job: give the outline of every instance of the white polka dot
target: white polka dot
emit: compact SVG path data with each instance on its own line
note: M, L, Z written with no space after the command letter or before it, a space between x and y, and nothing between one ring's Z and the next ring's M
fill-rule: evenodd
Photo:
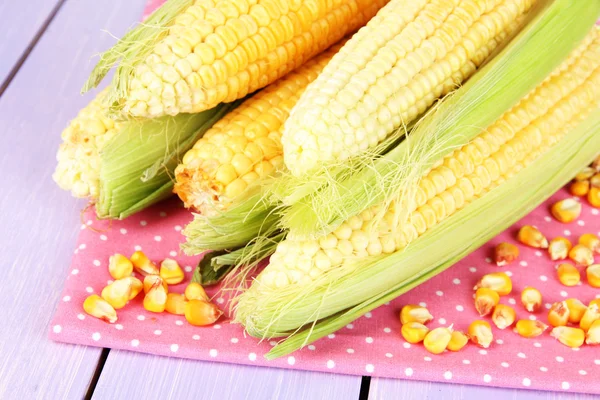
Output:
M544 282L548 280L547 276L543 275L542 274L539 278L540 280Z
M483 381L487 383L491 382L492 379L490 375L489 374L485 374L483 377Z
M352 354L354 353L354 349L350 348L349 347L346 351L348 352L346 353Z
M550 309L552 306L552 304L550 303L545 303L545 305L544 305L546 309Z
M143 321L145 320L145 316L143 315L138 315L137 318L139 321Z
M169 254L171 257L176 257L178 253L175 251L170 251Z
M563 297L567 297L568 295L568 293L567 292L563 290L564 291L560 291L560 295Z
M179 345L177 344L171 344L170 347L171 352L177 352L179 349Z
M183 321L180 320L176 320L175 323L176 325L181 326L184 324Z
M123 325L119 324L116 324L115 327L115 329L119 330L123 330Z
M71 297L67 295L68 296L64 296L62 300L65 302L69 302L71 299Z
M131 342L131 346L136 347L138 347L140 343L140 341L136 339L133 339Z
M209 355L214 358L217 357L218 353L219 352L215 349L210 349L209 351Z
M372 317L372 313L370 312L368 312L364 314L365 318L370 318Z
M456 310L460 312L464 311L464 307L461 305L457 305L456 308Z
M162 217L166 217L167 215L167 213L163 211L159 213L159 216Z
M485 260L487 263L491 263L492 261L493 260L489 257L486 257Z
M290 365L294 365L296 360L295 361L295 357L291 356L289 356L287 360L288 364Z
M354 327L354 325L353 324L350 324L346 325L346 328L349 329L353 329Z
M255 361L257 357L258 356L254 353L249 353L248 357L250 361Z
M218 304L222 304L226 301L222 298L220 297L219 298L218 297L216 301Z
M411 348L411 344L407 342L404 342L403 345L403 347L407 349L410 348Z
M428 356L425 356L424 359L424 361L428 361L428 362L432 360L432 358Z
M466 359L462 360L462 363L466 365L469 365L470 364L470 360Z
M469 270L469 271L473 273L477 271L478 270L474 267L470 267Z
M541 343L537 342L534 342L534 347L539 348L543 347L542 346Z
M551 222L552 220L549 216L545 216L544 219L546 222Z
M86 249L86 247L87 247L85 243L80 244L78 247L81 251L82 250Z
M387 327L382 330L386 333L390 333L391 331L392 330L388 327Z
M576 352L580 350L580 348L576 347L570 349L573 351L577 351Z
M560 356L557 356L556 359L557 362L563 362L564 360L564 358Z
M582 220L578 220L577 223L579 226L584 226L585 224L586 223Z
M419 306L423 307L427 307L427 303L423 302L419 302Z
M307 346L309 350L313 351L317 348L313 345L308 345L310 346Z
M238 339L234 337L235 338L231 338L231 343L238 343L239 340Z
M595 359L594 362L596 365L600 365L600 359Z
M86 223L88 226L91 226L93 222L91 221L93 220L87 220Z
M77 315L77 318L80 320L84 320L86 318L85 315L80 313L80 314Z
M513 298L509 298L508 301L509 304L514 305L516 304L516 300Z
M141 226L145 226L147 225L147 221L143 220L141 220L140 223Z
M71 272L72 275L75 275L79 274L79 270L77 269L73 269Z
M178 225L177 224L174 228L176 232L177 231L178 232L182 230L182 227Z
M571 236L571 231L569 230L564 230L564 235L567 236Z
M84 224L83 223L80 227L81 230L83 230L87 228L88 227Z
M514 274L510 271L505 271L505 274L510 277L514 276L512 275Z
M221 329L221 325L220 324L216 324L212 327L215 329Z
M392 358L393 356L393 354L391 353L387 353L384 355L388 358Z
M596 209L591 209L591 213L592 215L596 215L600 214L600 210Z
M537 318L535 315L529 315L528 319L529 317L529 319L534 321L538 319Z
M502 367L507 368L511 365L510 364L506 362L502 362L501 365Z
M524 378L522 382L523 386L526 386L527 387L531 385L531 380L528 378Z
M329 334L327 337L330 339L334 339L335 338L335 334Z
M504 341L502 339L498 339L497 338L496 343L500 345L504 344Z
M277 342L274 340L270 340L272 341L269 341L269 343L272 347L273 346L277 345Z
M450 371L445 371L443 377L447 380L451 380L452 378L452 372Z
M487 353L487 350L481 349L480 351L479 349L479 354L484 355L488 354Z
M134 246L134 250L137 251L141 251L142 249L143 248L139 245L135 245L137 246Z
M520 358L524 358L522 359L526 358L526 355L524 353L520 352L516 355Z
M194 340L200 340L200 336L198 335L193 335L192 338Z
M445 325L447 321L446 322L445 318L439 318L438 321L441 325Z
M123 228L121 228L120 231L121 234L127 234L127 229Z
M411 368L406 368L405 371L405 375L408 376L412 376L413 374L413 369Z
M443 297L443 292L439 290L435 292L436 295L441 297L442 295Z
M524 267L528 266L528 265L527 261L520 261L520 262L519 264Z
M541 366L543 367L538 368L541 370L539 371L546 372L548 371L548 368Z
M93 263L94 266L100 266L101 264L99 260L94 260Z
M61 333L62 331L62 327L59 325L54 325L53 328L53 332L57 334Z
M105 241L107 240L107 236L105 235L100 235L100 240Z
M112 280L108 280L107 283L107 285L111 285L114 281Z
M579 370L579 374L582 375L587 375L587 371L583 370Z
M99 341L101 338L101 337L100 333L96 332L95 331L92 335L92 339L95 341Z
M155 237L154 235L154 240L158 242L160 242L162 239L162 237L158 235L156 235Z
M94 289L93 288L88 286L89 287L85 287L87 288L85 289L87 293L93 293L94 291Z
M333 369L335 366L335 362L332 360L328 360L327 363L327 368L329 369Z
M561 388L565 390L566 390L570 389L570 383L565 381L561 383Z
M540 251L535 251L535 255L538 257L541 257L543 253Z
M460 279L456 278L455 279L454 277L453 282L455 285L459 285L461 283Z
M374 366L371 364L367 364L365 367L366 371L370 373L372 373L374 370Z
M371 337L366 337L365 339L366 343L373 343L373 338Z
M157 329L157 331L156 329L153 333L158 336L162 334L162 331Z

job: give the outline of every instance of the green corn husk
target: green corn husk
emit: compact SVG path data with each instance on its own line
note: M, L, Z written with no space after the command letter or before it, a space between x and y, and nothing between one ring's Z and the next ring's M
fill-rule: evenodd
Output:
M440 273L514 223L527 214L566 183L578 172L600 154L600 112L596 111L569 133L550 150L504 183L428 231L403 251L372 259L360 266L354 274L344 276L301 298L289 300L277 315L267 315L250 309L238 310L237 321L245 323L246 328L252 336L262 337L291 336L274 347L265 357L272 359L288 354L341 328L364 314L393 299Z
M282 227L290 230L290 236L297 238L315 238L331 232L344 221L375 204L388 203L395 199L398 193L404 194L413 189L424 172L431 168L434 163L455 149L463 146L514 105L537 85L560 64L589 31L600 14L600 1L553 0L538 3L538 8L532 11L533 18L509 44L463 86L442 102L425 118L420 121L405 140L384 156L344 176L343 180L336 180L335 174L321 190L302 199L288 209L282 219Z

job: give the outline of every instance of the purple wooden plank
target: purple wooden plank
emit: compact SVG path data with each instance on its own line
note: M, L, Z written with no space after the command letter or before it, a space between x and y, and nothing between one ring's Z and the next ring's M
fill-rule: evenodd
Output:
M359 395L361 378L354 376L247 366L238 366L221 363L202 362L182 359L174 359L139 353L113 350L110 353L95 391L93 398L99 400L129 400L133 398L148 398L166 400L226 399L314 399L358 399Z
M145 0L78 0L65 3L0 100L0 225L0 265L3 269L0 292L0 303L3 307L0 329L0 399L27 398L83 398L98 362L101 350L53 343L47 337L50 320L61 293L79 226L79 211L86 203L76 201L56 187L51 178L55 163L55 153L60 140L60 133L67 123L89 99L79 96L79 89L91 68L90 57L115 41L102 28L121 35L141 14ZM2 3L1 9L22 7L24 11L33 7L12 1Z

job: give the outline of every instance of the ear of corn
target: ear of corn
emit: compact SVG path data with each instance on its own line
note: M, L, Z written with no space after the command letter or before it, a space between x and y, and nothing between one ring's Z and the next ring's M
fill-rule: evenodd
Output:
M170 0L161 7L143 24L131 30L111 49L104 53L85 86L84 91L97 85L114 65L118 64L108 100L116 109L132 116L152 118L183 113L195 113L212 108L222 102L231 102L267 85L289 72L367 22L387 0L354 0L339 2L320 0L293 1L287 0L264 0L257 2L226 0Z

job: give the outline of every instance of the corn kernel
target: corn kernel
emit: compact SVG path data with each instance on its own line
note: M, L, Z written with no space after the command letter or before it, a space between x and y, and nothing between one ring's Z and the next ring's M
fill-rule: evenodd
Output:
M151 262L145 254L141 251L136 251L131 257L130 259L136 271L137 271L143 275L159 275L159 270L155 264Z
M600 319L600 307L596 304L591 304L586 310L580 321L580 328L587 332L590 328L594 322Z
M570 250L571 250L572 246L571 242L567 239L563 237L558 237L551 240L549 244L548 250L550 257L553 261L562 260L566 259Z
M168 285L174 285L182 282L185 276L183 271L179 265L175 260L168 258L162 261L159 274Z
M108 302L97 295L92 295L87 297L83 304L84 311L88 314L92 316L100 319L110 323L113 323L117 321L117 315L115 310Z
M588 306L596 305L600 310L600 298L597 298L591 301L590 302Z
M552 305L549 311L548 316L548 320L550 324L555 327L560 326L566 326L569 319L570 313L569 309L565 301L561 302L557 302Z
M131 275L133 271L133 264L128 258L121 254L117 254L112 255L109 259L109 265L108 267L109 273L113 279L118 280L127 277Z
M153 286L160 284L164 287L167 293L168 293L168 286L166 282L158 275L147 275L144 279L143 283L143 287L144 293L148 293L150 291Z
M593 264L586 268L586 274L587 280L589 285L595 288L600 288L600 264Z
M569 252L569 258L575 262L580 265L587 266L591 265L594 261L594 257L592 251L588 247L578 244L573 247Z
M214 304L202 300L194 299L188 301L185 305L185 319L191 324L195 326L203 326L212 324L218 320L222 314L222 311L217 308Z
M587 195L588 202L594 207L596 208L600 208L600 188L598 187L591 187Z
M496 326L500 329L505 329L514 323L516 319L516 314L515 310L511 307L507 305L501 304L497 304L492 315L492 320Z
M589 328L586 334L586 339L585 343L589 345L596 345L600 344L600 319L594 321Z
M401 333L404 339L408 342L414 344L422 342L429 331L430 330L426 326L418 322L410 322L403 324L401 329Z
M401 310L400 316L400 320L403 325L409 322L418 322L422 324L425 324L433 319L433 317L430 313L427 308L416 305L405 305Z
M512 282L510 278L506 273L502 272L492 273L484 275L477 284L474 288L476 290L480 288L487 288L491 289L495 291L501 296L507 295L511 293L512 289Z
M520 242L531 247L538 248L548 248L548 241L544 235L536 228L532 226L526 225L519 230L517 238Z
M540 291L532 287L527 287L522 290L521 296L521 301L526 310L530 312L535 312L540 309L542 302L542 295Z
M127 303L131 297L132 287L132 282L126 278L115 281L104 288L101 293L101 297L105 300L116 310L123 308Z
M504 266L516 260L519 255L519 251L518 247L510 243L503 242L498 244L495 248L495 261L498 266Z
M210 299L206 293L203 287L199 284L195 282L191 282L193 283L188 284L185 290L185 297L189 300L203 300L209 303Z
M551 212L555 219L563 223L570 223L577 219L581 215L582 207L580 202L572 198L566 198L568 199L561 200L553 204L551 208Z
M596 173L595 175L590 178L589 183L590 181L590 186L596 188L600 188L600 173Z
M521 336L527 338L531 338L536 337L542 334L548 327L548 326L540 321L536 320L531 320L528 319L524 320L518 320L513 331Z
M579 237L578 243L588 248L593 252L599 254L600 254L600 238L597 236L591 233L586 233Z
M587 307L580 300L573 298L569 298L571 299L564 300L569 310L569 315L568 322L571 323L576 324L580 323L582 317L587 309Z
M143 307L148 311L158 313L165 311L166 304L167 300L167 291L164 286L160 282L156 282L145 295L143 303Z
M586 167L580 172L575 176L575 181L586 181L590 179L596 172L596 170L592 167Z
M576 286L580 281L580 274L578 270L573 265L566 263L561 263L557 269L557 275L559 280L563 285L568 286Z
M490 324L488 322L481 320L476 320L469 325L468 331L468 335L471 340L472 341L479 346L485 348L489 347L493 340L493 335Z
M499 294L495 291L491 289L482 287L477 290L475 294L475 307L480 316L484 316L488 315L492 312L494 308L499 302L500 298Z
M179 315L184 315L185 311L185 305L187 301L183 294L173 293L168 293L166 302L165 307L165 311L172 314Z
M575 196L582 197L586 196L588 193L590 189L590 182L586 180L582 181L576 181L571 184L569 188L571 194Z
M452 337L452 332L450 328L442 327L438 327L428 332L423 341L424 346L426 350L433 354L441 354L447 347Z
M452 331L451 338L451 339L447 346L447 349L454 352L460 351L464 346L468 343L469 339L467 335L460 331Z
M550 335L555 338L561 343L569 347L573 348L577 348L582 346L585 340L585 333L582 329L573 327L559 326L552 329Z

